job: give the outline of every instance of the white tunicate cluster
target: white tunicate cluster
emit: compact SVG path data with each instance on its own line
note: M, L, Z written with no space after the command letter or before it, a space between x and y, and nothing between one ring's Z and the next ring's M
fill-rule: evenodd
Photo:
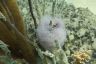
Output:
M48 16L43 16L45 17L42 17L39 24L37 28L37 36L39 40L40 45L45 49L48 50L52 50L55 46L56 48L56 43L54 42L58 42L57 43L61 48L64 44L65 39L66 41L66 30L65 29L63 20L60 18Z

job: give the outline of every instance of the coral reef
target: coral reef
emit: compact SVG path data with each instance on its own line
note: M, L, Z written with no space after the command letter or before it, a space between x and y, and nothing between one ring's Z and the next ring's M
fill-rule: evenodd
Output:
M96 64L96 27L95 29L96 25L96 15L95 15L87 8L80 8L82 7L76 8L74 5L70 4L66 4L68 3L64 0L32 0L33 13L34 13L36 20L36 21L39 25L40 19L41 17L45 15L49 15L53 17L61 17L63 19L65 26L65 27L67 34L66 41L64 43L63 50L62 48L56 49L51 52L47 50L44 51L37 43L38 43L38 39L34 37L36 32L36 30L34 26L34 23L29 10L28 1L26 0L16 0L18 1L18 5L22 15L24 17L25 25L27 30L27 34L31 41L35 43L32 44L35 44L36 47L35 47L38 54L37 57L38 55L37 59L38 59L37 63L40 64ZM57 46L58 48L58 45Z
M67 39L64 45L63 50L64 53L63 53L65 57L64 59L68 59L65 61L68 61L69 64L73 64L74 60L72 60L71 55L77 51L78 51L78 53L85 50L87 51L88 50L92 50L91 54L92 53L96 53L95 51L96 49L95 44L96 46L96 41L95 43L96 37L96 32L95 34L96 28L95 29L96 25L96 18L95 20L96 16L87 8L80 8L82 7L76 8L74 5L70 4L66 4L68 3L64 0L33 0L32 3L33 7L33 11L37 21L38 24L39 22L41 17L45 15L49 15L55 17L59 17L63 18L65 26L67 33ZM29 17L31 16L27 14L29 13L28 10L30 8L26 7L29 5L27 5L27 1L23 1L25 2L18 0L18 3L21 4L20 7L22 10L22 13L23 15L27 21L26 20L27 26L29 29L29 33L27 34L31 34L29 36L31 39L34 38L33 35L32 30L34 30L34 28L33 24L30 19L33 19ZM50 64L50 60L49 62L50 59L47 58L51 56L46 56L46 53L43 57L42 51L43 52L41 48L36 49L38 50L38 53L41 59L42 59L42 63L45 62ZM56 59L56 58L60 59L60 55L59 57L56 53L55 55L54 52L52 54L56 56L56 55L58 56L54 59L56 60L53 60L54 64L55 64L55 62L59 61L57 60ZM90 55L91 60L87 61L91 64L93 63L91 62L94 62L96 58L94 58L91 56ZM82 56L84 54L85 57L88 54L85 54L85 52L82 52ZM22 7L25 5L24 4L26 4L25 7L26 8ZM26 16L25 13L23 13L24 12L26 12ZM85 60L84 63L86 63ZM68 62L64 63L67 64L67 63ZM31 24L31 28L30 26ZM58 64L60 64L59 62Z

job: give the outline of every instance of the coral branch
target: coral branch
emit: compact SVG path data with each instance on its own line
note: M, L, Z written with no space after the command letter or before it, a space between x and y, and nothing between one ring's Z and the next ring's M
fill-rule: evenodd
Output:
M31 0L28 0L30 12L31 12L31 15L34 21L35 29L37 28L37 24L36 19L33 13L33 9L32 6L31 2L32 4Z
M21 51L21 54L24 56L22 57L31 63L34 64L36 64L36 60L35 57L36 59L34 52L34 46L32 46L30 45L31 41L26 37L26 32L24 27L24 23L21 15L20 14L18 7L16 3L16 0L0 0L0 10L4 15L6 18L6 20L1 19L0 21L3 21L1 22L0 23L0 27L1 25L0 30L0 39L6 43L14 50L16 50L14 51L18 54L17 50L18 51Z

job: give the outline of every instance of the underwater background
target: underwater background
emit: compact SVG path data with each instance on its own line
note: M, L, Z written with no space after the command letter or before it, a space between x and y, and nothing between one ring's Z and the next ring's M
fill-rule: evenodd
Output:
M21 16L23 17L24 23L25 28L27 33L27 36L32 43L29 45L34 45L34 47L36 50L36 58L36 64L92 64L96 64L96 9L95 4L96 6L96 1L94 0L31 0L32 8L35 19L37 24L34 25L34 18L32 18L32 16L30 12L30 9L28 0L17 0L17 4L19 8ZM57 49L52 52L51 52L47 50L46 51L42 50L42 46L41 48L37 43L38 41L36 37L35 38L36 34L35 30L40 21L40 18L45 15L48 15L56 17L61 17L63 19L65 26L67 34L66 40L64 45L63 48L59 48L57 51ZM6 53L5 56L0 55L0 61L6 62L4 63L7 64L29 64L27 63L29 62L25 59L16 58L15 61L11 56L10 58L11 52L11 51L4 42L0 41L0 48ZM35 63L29 63L30 64L35 64ZM6 54L9 53L9 55ZM10 50L10 54L9 52Z

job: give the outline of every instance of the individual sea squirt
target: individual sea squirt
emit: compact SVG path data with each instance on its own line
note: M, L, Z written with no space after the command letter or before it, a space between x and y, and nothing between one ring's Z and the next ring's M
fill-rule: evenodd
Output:
M45 49L48 50L52 50L55 46L56 48L56 45L55 40L59 46L60 47L62 47L64 44L65 39L66 41L66 30L65 29L63 20L60 18L48 16L43 16L45 17L42 17L39 24L37 28L37 36L39 40L40 45Z

